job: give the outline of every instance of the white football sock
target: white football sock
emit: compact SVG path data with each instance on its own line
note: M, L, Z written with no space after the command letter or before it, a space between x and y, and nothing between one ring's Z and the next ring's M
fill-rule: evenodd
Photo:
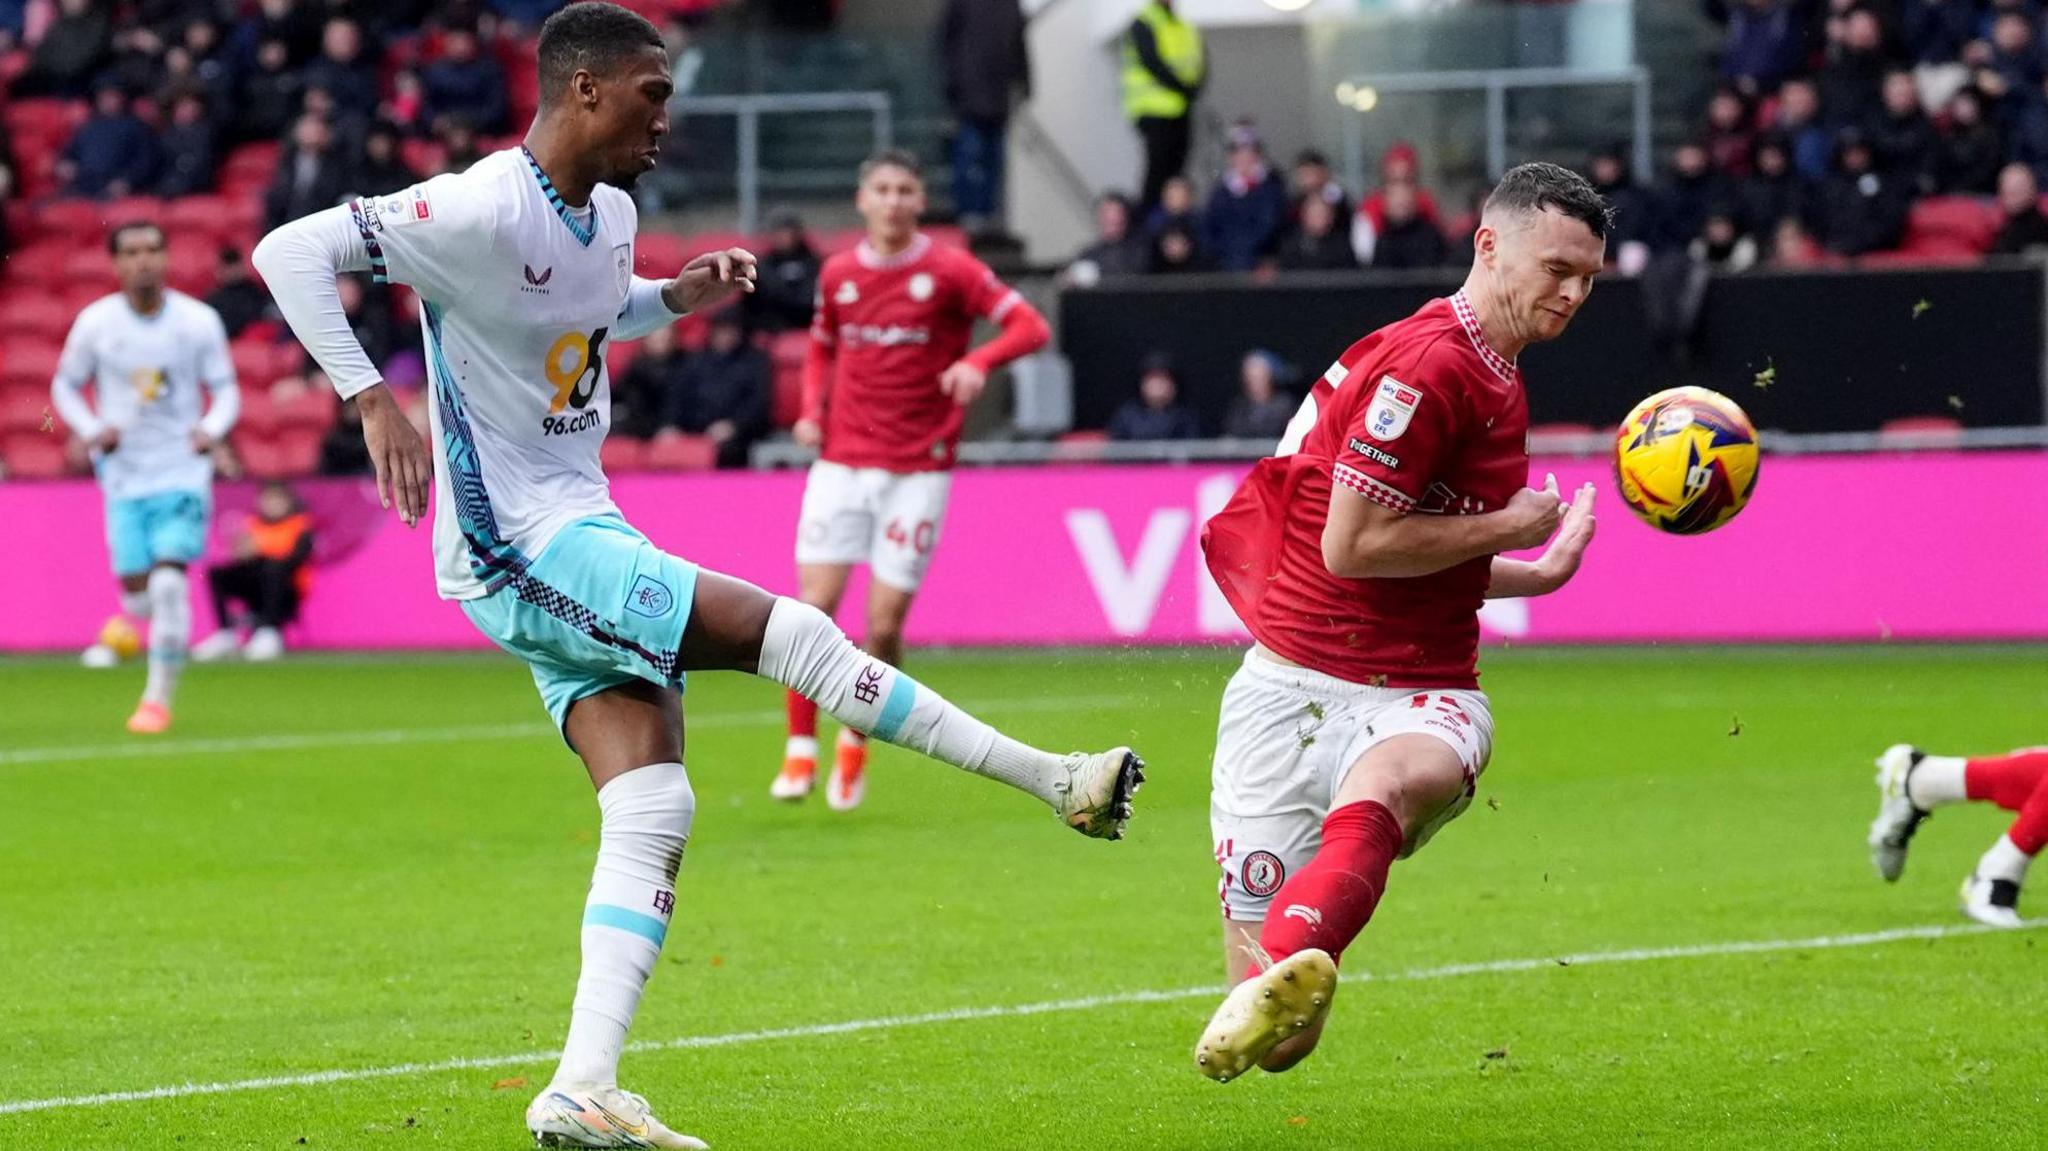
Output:
M1965 782L1966 758L1926 755L1909 772L1907 780L1907 799L1922 810L1932 810L1937 807L1966 802L1968 798Z
M640 767L612 779L597 793L602 815L601 841L581 931L582 965L566 1044L553 1082L566 1085L616 1086L618 1061L644 987L655 969L674 907L674 879L685 850L696 804L683 764L665 763Z
M2018 883L2023 882L2032 859L2017 847L2008 835L2002 835L1980 860L1975 872L1978 876L1992 880L2003 879Z
M959 709L896 668L860 650L820 609L782 596L772 609L762 647L759 674L810 698L841 723L884 742L906 747L948 764L1010 784L1052 805L1068 775L1063 758L1019 743Z
M151 623L149 641L148 674L143 700L168 707L187 657L192 615L186 573L176 568L160 567L150 573L147 589Z
M132 592L124 590L120 593L120 602L122 610L125 614L138 619L148 619L151 614L151 603L149 591L145 588L144 590Z
M801 758L816 761L819 753L819 744L815 736L789 736L786 743L785 758Z

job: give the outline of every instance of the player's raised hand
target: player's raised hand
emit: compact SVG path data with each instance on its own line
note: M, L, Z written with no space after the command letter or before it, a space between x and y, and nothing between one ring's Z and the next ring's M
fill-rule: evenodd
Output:
M692 259L669 285L669 303L672 309L682 313L694 312L722 301L739 292L753 293L757 284L758 266L756 257L744 249L736 247L702 254Z
M1557 534L1535 565L1543 578L1545 595L1562 587L1577 573L1586 549L1595 534L1595 518L1593 512L1595 486L1588 482L1578 489L1564 514Z
M388 509L395 505L407 527L415 526L425 516L434 464L420 437L385 384L379 383L355 396L363 424L365 443L375 472L381 504Z
M1541 546L1557 531L1567 505L1562 503L1554 474L1547 476L1544 488L1540 491L1525 488L1517 492L1503 511L1510 517L1511 528L1505 551L1512 551Z
M972 404L985 389L987 378L985 370L965 359L954 362L942 375L939 382L942 393L950 397L960 406L964 407Z

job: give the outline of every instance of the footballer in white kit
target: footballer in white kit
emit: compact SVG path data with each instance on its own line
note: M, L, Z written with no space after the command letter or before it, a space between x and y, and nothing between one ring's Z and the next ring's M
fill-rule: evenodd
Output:
M138 734L155 734L169 727L175 683L187 657L191 627L187 567L203 553L211 513L212 448L227 436L239 413L239 395L223 322L211 306L164 286L166 236L155 224L139 223L117 227L108 240L122 289L83 308L68 334L52 385L52 403L62 420L91 448L94 470L105 497L108 549L126 614L149 621L149 673L144 693L127 726ZM87 664L110 665L115 657L102 643L87 651Z
M657 547L619 515L598 460L611 413L605 349L753 287L756 261L738 248L700 256L666 282L632 275L636 211L625 190L654 165L672 86L661 34L641 16L602 0L586 0L549 17L538 40L541 108L523 144L395 195L324 210L273 231L253 255L286 318L344 397L356 397L380 487L409 525L424 517L432 484L436 583L494 643L528 663L544 703L596 786L603 831L581 923L582 968L560 1066L526 1112L527 1127L544 1147L703 1147L655 1119L643 1098L619 1089L616 1072L627 1033L677 907L675 884L697 806L683 762L682 692L685 670L741 670L805 693L841 721L1038 796L1069 826L1097 839L1120 836L1143 765L1128 749L1058 756L1013 741L852 644L820 610L697 566ZM366 269L419 291L433 395L429 454L352 335L334 285L337 272Z

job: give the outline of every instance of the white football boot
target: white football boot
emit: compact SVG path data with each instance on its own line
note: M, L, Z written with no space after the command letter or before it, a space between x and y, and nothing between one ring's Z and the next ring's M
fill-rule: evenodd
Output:
M254 662L268 662L277 660L285 654L285 645L280 633L276 628L262 627L254 630L242 650L243 657Z
M1924 754L1910 745L1900 744L1888 748L1876 761L1876 783L1880 791L1880 809L1870 828L1868 841L1872 862L1879 875L1887 882L1896 882L1902 873L1910 840L1930 813L1914 804L1908 796L1907 781Z
M615 1087L579 1087L552 1085L542 1091L526 1111L526 1124L539 1148L584 1148L681 1149L704 1151L709 1145L691 1136L672 1131L652 1115L645 1098Z
M2016 910L2021 885L2009 879L1989 879L1973 874L1963 882L1960 894L1962 911L1968 917L1980 923L1999 928L2019 928L2026 925Z
M1217 1009L1194 1050L1199 1071L1218 1082L1228 1082L1252 1068L1285 1039L1309 1029L1328 1013L1337 987L1337 967L1328 952L1312 948L1296 952L1235 987Z
M118 653L108 645L96 643L83 650L80 659L82 666L89 669L103 670L117 667L121 661Z
M208 663L215 662L241 654L241 641L234 629L225 627L217 630L191 648L190 655L193 662Z
M1144 762L1131 749L1120 747L1101 754L1075 753L1067 757L1068 778L1055 786L1059 796L1054 803L1055 811L1067 825L1092 838L1121 839L1125 824L1132 814L1131 799L1144 780Z

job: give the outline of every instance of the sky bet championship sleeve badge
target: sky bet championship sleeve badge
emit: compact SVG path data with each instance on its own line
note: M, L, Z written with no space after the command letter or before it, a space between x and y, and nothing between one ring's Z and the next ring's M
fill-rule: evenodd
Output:
M1389 442L1400 437L1406 431L1422 397L1421 392L1388 375L1381 378L1375 395L1366 415L1365 425L1368 433L1376 439Z

